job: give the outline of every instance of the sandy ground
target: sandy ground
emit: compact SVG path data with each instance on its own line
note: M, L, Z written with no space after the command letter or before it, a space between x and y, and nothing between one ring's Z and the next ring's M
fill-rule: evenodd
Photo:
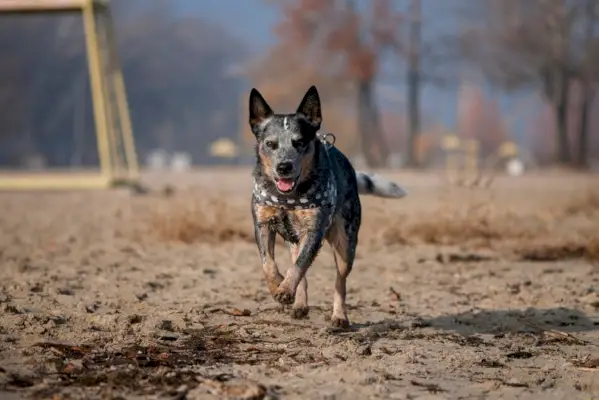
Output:
M135 399L139 398L216 399L230 397L282 399L584 399L599 398L599 206L598 176L540 174L514 179L498 178L489 189L450 187L434 174L387 174L409 188L410 196L398 201L363 197L364 216L356 264L348 282L349 331L329 328L335 270L331 253L326 247L308 272L310 307L309 319L295 320L271 298L263 280L249 213L251 179L248 169L144 177L155 192L138 196L123 190L80 193L0 193L0 399L38 398ZM279 268L286 269L290 263L285 246L277 247ZM161 190L168 183L174 190Z

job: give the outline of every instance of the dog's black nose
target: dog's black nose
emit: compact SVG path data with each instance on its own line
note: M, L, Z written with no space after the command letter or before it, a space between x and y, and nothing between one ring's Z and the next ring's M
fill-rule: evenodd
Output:
M276 165L276 172L280 175L287 175L291 173L293 168L293 166L291 162L282 162Z

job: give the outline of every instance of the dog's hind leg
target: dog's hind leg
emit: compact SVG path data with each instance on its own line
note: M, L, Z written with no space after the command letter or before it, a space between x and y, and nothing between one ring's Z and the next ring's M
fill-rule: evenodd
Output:
M359 226L352 225L339 216L331 228L327 240L332 247L337 271L336 272L335 289L333 301L333 310L331 318L331 325L335 327L347 328L350 324L347 316L346 307L346 286L347 278L351 271L354 263L358 232Z
M297 319L305 318L309 314L308 297L308 292L307 294L308 287L307 278L305 274L304 276L300 281L296 291L295 298L291 313L292 318ZM293 243L290 247L291 257L293 265L295 265L297 258L299 254L299 245Z

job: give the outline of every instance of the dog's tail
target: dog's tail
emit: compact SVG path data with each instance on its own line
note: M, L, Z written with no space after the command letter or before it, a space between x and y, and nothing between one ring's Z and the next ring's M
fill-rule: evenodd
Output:
M356 171L356 175L359 194L370 195L387 198L400 198L404 197L409 193L406 189L401 187L397 184L380 176L360 171Z

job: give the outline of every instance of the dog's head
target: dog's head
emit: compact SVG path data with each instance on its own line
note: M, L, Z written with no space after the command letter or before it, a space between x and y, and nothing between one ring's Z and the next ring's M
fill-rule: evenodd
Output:
M300 182L307 177L313 165L315 150L315 140L322 121L321 106L318 92L315 86L311 86L305 95L294 114L275 114L263 97L256 89L252 89L249 100L249 122L252 130L257 140L257 151L258 161L264 175L275 182L278 191L282 193L292 193Z

